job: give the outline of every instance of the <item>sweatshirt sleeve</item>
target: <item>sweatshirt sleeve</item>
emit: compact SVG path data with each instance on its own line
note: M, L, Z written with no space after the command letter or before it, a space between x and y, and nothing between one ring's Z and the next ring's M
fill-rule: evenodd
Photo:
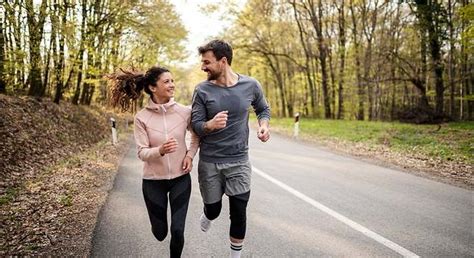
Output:
M199 147L199 141L200 141L199 137L193 130L190 124L188 127L188 131L190 132L191 136L191 141L190 146L186 154L186 156L191 157L189 158L194 158L194 157L196 154Z
M134 133L135 141L137 146L137 150L138 158L142 160L143 161L148 161L154 159L160 158L162 157L158 149L162 146L161 145L157 147L150 147L150 144L148 135L145 129L146 127L144 123L139 119L135 116L134 123Z
M205 123L207 122L206 109L204 101L203 101L198 92L198 88L194 91L192 107L191 120L191 124L192 128L196 134L200 137L205 136L206 134L204 128Z
M254 109L258 119L258 121L265 120L270 120L270 108L266 100L261 86L257 80L254 94L254 100L252 101L252 105Z

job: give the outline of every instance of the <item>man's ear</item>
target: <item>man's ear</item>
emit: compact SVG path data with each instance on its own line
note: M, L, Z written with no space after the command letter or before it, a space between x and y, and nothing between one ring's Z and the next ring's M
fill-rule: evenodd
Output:
M226 64L228 64L228 61L226 57L225 56L221 58L221 61Z

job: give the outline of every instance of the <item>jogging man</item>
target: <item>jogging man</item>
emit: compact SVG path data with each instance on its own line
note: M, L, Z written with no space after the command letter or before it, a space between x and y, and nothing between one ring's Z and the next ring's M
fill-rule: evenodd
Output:
M233 53L232 48L227 42L220 40L213 40L198 49L201 56L201 69L207 73L207 80L197 85L193 98L192 113L192 126L194 130L200 137L200 154L198 168L200 189L204 204L203 213L200 218L201 229L205 232L209 230L212 221L219 216L222 206L222 197L225 192L229 199L230 221L230 237L231 257L240 257L246 230L246 208L250 196L251 174L252 169L248 155L248 142L249 134L248 121L250 105L254 108L259 124L257 136L262 142L266 142L270 137L269 130L270 110L260 85L256 79L233 72L231 66Z

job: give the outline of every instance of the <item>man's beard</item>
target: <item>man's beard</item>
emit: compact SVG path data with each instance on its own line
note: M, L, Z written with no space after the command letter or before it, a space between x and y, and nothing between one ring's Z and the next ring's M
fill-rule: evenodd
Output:
M208 78L207 76L208 81L215 80L217 80L219 77L221 73L209 71L208 74Z

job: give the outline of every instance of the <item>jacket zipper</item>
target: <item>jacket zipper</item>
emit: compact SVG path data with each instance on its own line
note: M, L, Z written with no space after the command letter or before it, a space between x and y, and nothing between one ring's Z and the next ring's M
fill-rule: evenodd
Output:
M165 129L165 142L168 138L167 124L166 117L166 109L162 106L161 105L163 112L164 123ZM169 157L169 153L168 155L166 155L168 166L168 179L171 179L171 165Z

